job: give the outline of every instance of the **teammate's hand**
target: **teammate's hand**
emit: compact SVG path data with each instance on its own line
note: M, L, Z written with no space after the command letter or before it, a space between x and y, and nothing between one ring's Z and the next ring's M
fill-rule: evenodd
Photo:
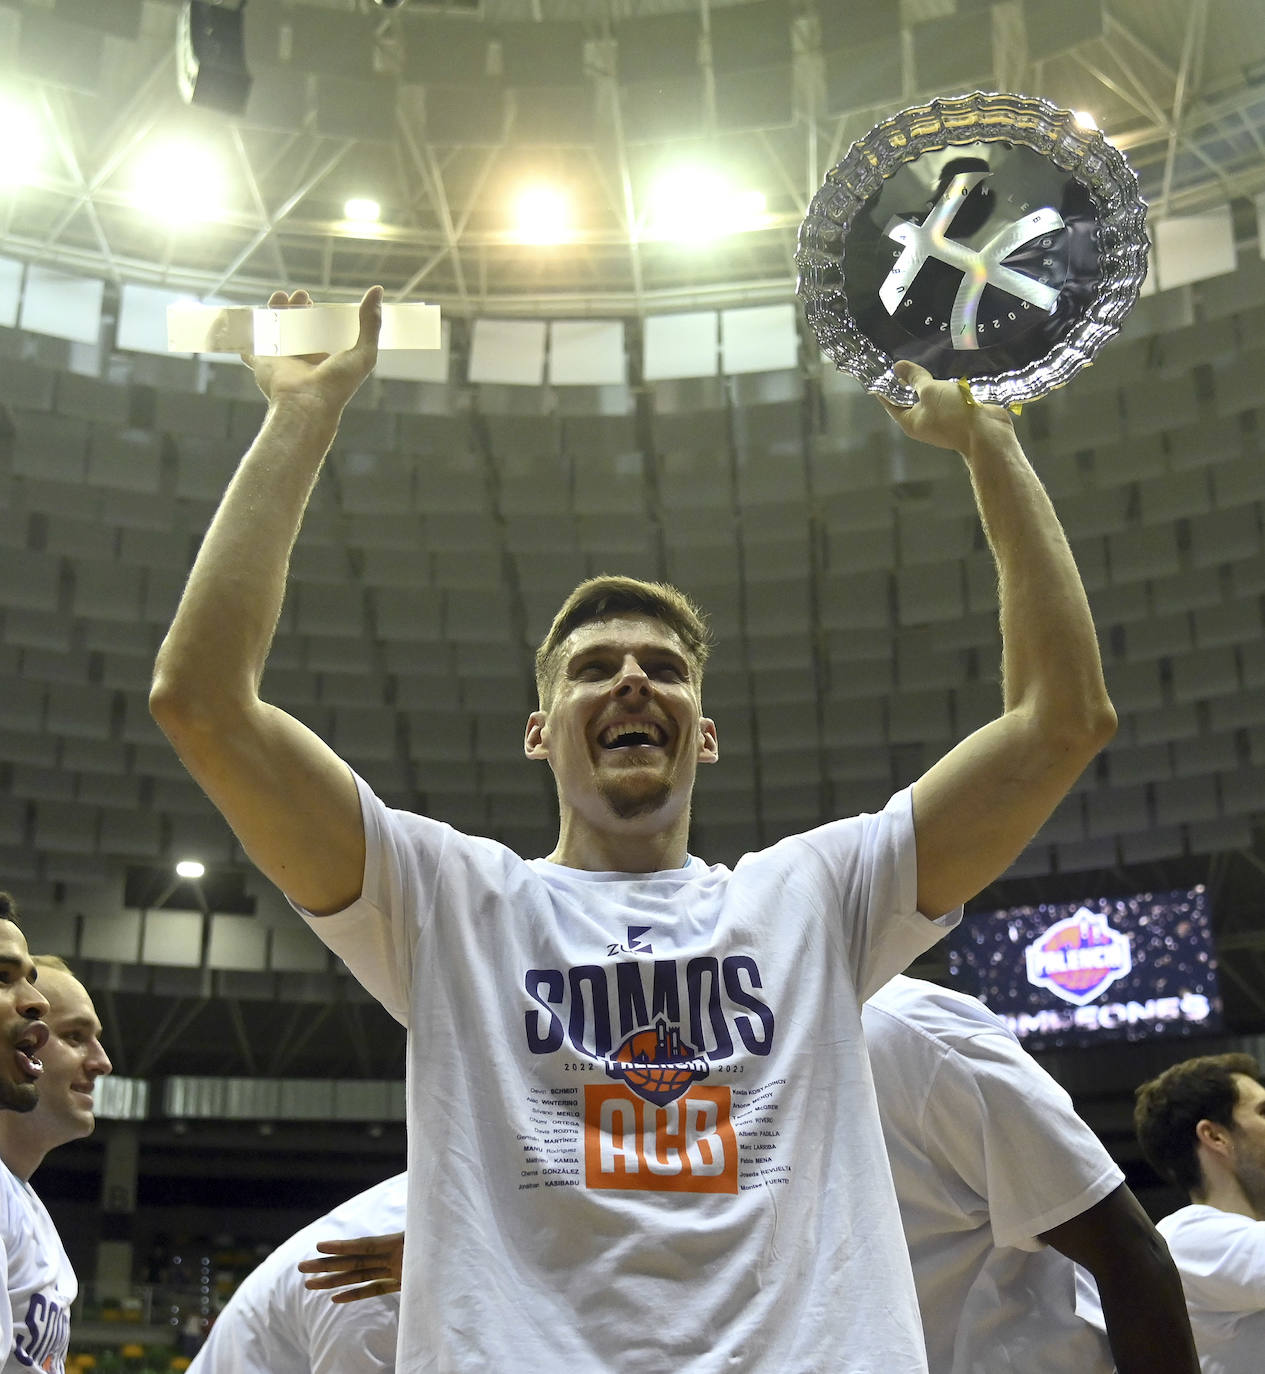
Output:
M405 1232L380 1236L317 1242L318 1257L303 1261L297 1266L300 1272L314 1277L305 1278L305 1287L313 1291L339 1289L348 1291L331 1293L331 1302L347 1303L397 1292L401 1290Z
M894 364L893 373L916 392L916 402L910 407L897 406L881 396L878 402L909 437L935 446L967 453L981 437L1013 432L1011 413L999 406L970 402L956 381L937 380L925 369L904 359Z
M373 286L365 294L359 307L359 336L354 346L339 353L273 357L266 357L243 353L242 358L252 369L261 390L271 403L288 396L311 401L338 415L371 372L376 362L383 293L381 286ZM285 291L274 292L267 304L270 309L309 307L313 304L308 292L301 290L288 295Z

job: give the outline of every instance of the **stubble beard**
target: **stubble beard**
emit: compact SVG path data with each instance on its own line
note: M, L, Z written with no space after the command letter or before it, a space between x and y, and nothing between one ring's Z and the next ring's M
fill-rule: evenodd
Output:
M598 784L599 793L613 815L620 820L631 820L654 814L665 806L670 798L673 790L670 781L661 777L639 783L631 779L605 777Z
M0 1110L6 1110L29 1114L38 1104L38 1091L36 1085L0 1080Z
M1258 1219L1265 1220L1265 1163L1250 1160L1240 1162L1237 1172L1237 1179L1242 1190Z

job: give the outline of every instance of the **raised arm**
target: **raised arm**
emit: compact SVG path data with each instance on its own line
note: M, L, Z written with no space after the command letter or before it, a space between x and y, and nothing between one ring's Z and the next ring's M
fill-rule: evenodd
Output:
M1108 1337L1118 1374L1198 1374L1199 1368L1181 1280L1164 1241L1128 1187L1123 1184L1104 1199L1070 1221L1043 1234L1040 1239L1081 1265L1096 1281Z
M365 839L354 781L346 765L320 739L294 718L259 698L259 685L283 601L290 556L311 493L345 406L375 365L382 292L375 287L361 301L359 342L341 354L300 358L247 358L269 403L262 429L241 462L204 539L174 619L158 654L150 700L151 712L189 770L227 820L254 863L293 900L315 912L337 911L359 896L363 875ZM271 307L310 305L307 293L275 293Z
M1003 714L958 744L913 785L913 806L917 849L919 910L934 918L972 897L1004 871L1035 834L1092 759L1114 734L1117 719L1106 691L1096 637L1086 596L1065 536L1046 493L1018 443L1009 413L999 407L970 404L956 383L936 380L914 364L898 363L897 370L918 391L918 402L907 410L882 402L909 437L959 452L966 461L983 527L997 565L1003 650Z

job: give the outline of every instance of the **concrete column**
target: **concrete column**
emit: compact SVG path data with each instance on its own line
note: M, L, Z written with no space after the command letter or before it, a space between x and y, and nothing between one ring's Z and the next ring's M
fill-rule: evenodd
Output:
M107 1131L101 1194L101 1228L95 1276L99 1293L111 1293L122 1296L129 1292L133 1277L133 1222L136 1204L139 1146L139 1131L135 1122L115 1121L98 1125Z

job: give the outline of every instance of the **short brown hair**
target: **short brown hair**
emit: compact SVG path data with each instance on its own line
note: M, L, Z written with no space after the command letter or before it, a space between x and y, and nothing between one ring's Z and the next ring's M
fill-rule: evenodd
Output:
M1238 1087L1233 1076L1242 1075L1260 1081L1260 1068L1253 1057L1242 1052L1192 1058L1174 1065L1136 1090L1134 1126L1144 1156L1160 1175L1192 1195L1202 1193L1205 1184L1197 1152L1196 1126L1205 1119L1233 1130L1233 1116L1238 1100Z
M663 624L677 635L693 668L700 680L712 645L712 636L702 609L672 585L621 576L603 575L580 583L567 598L555 616L547 635L536 651L535 662L536 683L541 704L545 705L552 694L559 650L569 635L579 626L623 615L645 616Z

